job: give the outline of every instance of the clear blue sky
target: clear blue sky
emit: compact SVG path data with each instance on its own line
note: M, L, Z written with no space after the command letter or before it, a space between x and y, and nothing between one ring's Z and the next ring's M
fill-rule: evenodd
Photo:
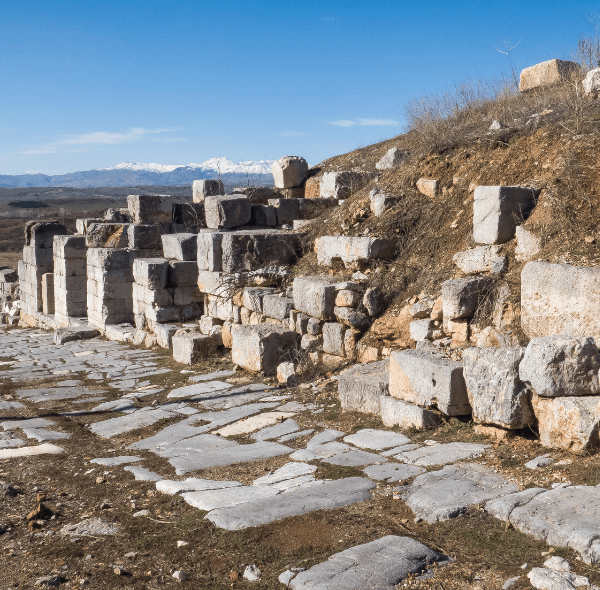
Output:
M123 161L186 164L223 156L235 160L275 159L286 154L302 155L313 165L325 158L401 133L404 103L411 98L443 90L464 79L509 74L508 59L494 49L520 41L513 54L518 69L552 57L569 58L580 33L593 33L587 18L600 8L599 4L582 1L429 2L425 1L253 1L109 0L69 1L3 0L0 13L0 174L18 174L30 171L57 173L113 166Z

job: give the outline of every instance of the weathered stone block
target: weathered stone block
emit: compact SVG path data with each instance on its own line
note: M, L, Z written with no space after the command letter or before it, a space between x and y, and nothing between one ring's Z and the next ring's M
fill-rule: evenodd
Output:
M338 383L338 394L342 409L349 411L356 411L380 416L382 399L389 396L388 386L389 382L389 359L372 363L357 365L343 371L340 375Z
M353 307L357 304L360 299L360 294L356 291L343 289L337 292L335 303L336 307Z
M205 210L206 224L208 228L217 229L237 227L247 224L251 218L251 202L247 197L239 195L207 196L205 202Z
M198 278L198 267L196 261L189 261L169 260L168 279L168 284L173 287L186 287L197 286Z
M467 274L473 274L491 271L495 260L499 256L500 246L487 245L489 246L482 246L465 251L456 253L453 257L453 262L458 266L461 271Z
M443 317L445 321L471 317L475 312L480 302L487 294L493 283L493 279L482 277L475 277L473 278L462 278L449 280L442 283Z
M172 205L167 195L128 195L127 200L129 213L133 219L134 223L140 224L165 223L171 223L173 219L172 210Z
M218 179L202 179L200 180L194 180L192 185L193 199L193 203L203 203L206 197L224 195L224 186L222 180Z
M94 267L106 271L110 271L118 269L128 269L131 273L131 268L135 259L135 253L128 250L121 250L106 248L88 248L87 253L87 267Z
M334 260L338 259L342 261L346 267L351 267L355 265L365 264L373 260L390 259L394 257L397 243L395 239L383 238L360 237L344 236L323 236L317 240L315 248L317 255L318 264L325 266L332 266Z
M277 225L277 218L276 207L269 205L251 205L251 219L250 224L254 226L273 226Z
M59 235L66 235L68 232L64 225L56 221L50 222L38 222L33 220L28 222L25 227L25 242L26 246L30 246L34 249L53 249L53 244L54 236Z
M390 357L390 395L408 402L427 407L435 406L446 415L466 415L472 413L463 374L463 367L461 363L449 360L438 354L415 350L393 351Z
M167 285L169 266L168 260L161 258L146 258L135 260L133 264L133 275L136 283L148 289L155 290L164 289Z
M172 338L178 329L178 327L174 325L164 324L158 324L152 327L157 340L158 345L164 348L172 348Z
M53 252L55 257L66 259L86 259L86 250L85 237L79 236L56 235L53 240Z
M403 164L407 161L408 157L408 153L395 147L391 147L386 153L376 164L376 169L381 170L387 170Z
M341 357L345 357L344 337L346 330L345 326L336 322L324 322L322 331L323 337L323 352Z
M389 195L382 193L376 193L370 196L370 207L373 214L377 217L383 215L385 211L391 208L397 204L400 200L400 198L395 196Z
M173 353L173 359L178 362L190 365L197 363L203 358L212 354L216 351L217 344L211 336L200 334L186 334L172 337Z
M142 224L131 224L127 226L127 236L128 244L126 247L137 250L152 250L158 253L162 248L160 227L156 225Z
M89 226L85 238L87 247L92 248L117 248L124 249L128 248L128 239L127 230L128 224L106 223L94 223Z
M341 172L325 172L321 178L320 183L320 197L325 198L346 199L359 190L373 178L372 174L350 171L343 171Z
M272 295L275 289L269 288L260 288L245 288L243 295L243 303L246 308L259 313L263 314L263 298L268 295Z
M301 218L300 209L300 199L269 199L269 206L273 207L275 211L278 225L283 225L285 224L292 225L294 220Z
M412 339L418 342L420 341L432 339L435 326L433 322L429 319L422 319L420 320L415 320L411 322L409 327L410 331L410 335Z
M293 282L293 291L294 305L295 309L320 320L330 320L334 318L334 311L338 280L333 277L321 276L296 277Z
M539 190L533 188L501 186L478 186L474 191L473 216L473 238L476 243L487 244L502 244L512 239L515 235L516 228L519 223L526 219L535 205Z
M494 425L509 429L518 429L526 427L533 422L534 417L531 405L531 391L519 377L519 368L525 349L520 347L509 348L468 348L463 353L464 375L474 420L481 423Z
M535 338L531 340L527 347L519 369L519 377L525 382L540 396L549 397L592 395L600 393L600 382L598 373L600 369L600 353L593 338L563 336L559 335Z
M398 426L402 428L408 428L427 429L432 428L441 421L441 416L426 408L389 396L380 398L381 409L380 414L384 426L389 427Z
M55 310L54 291L54 273L46 273L42 275L42 312L45 314L54 314Z
M334 317L340 322L360 332L366 331L370 326L370 321L369 317L362 313L357 311L353 308L343 307L334 307Z
M284 156L272 164L272 172L274 180L274 186L277 188L285 188L296 187L301 185L308 171L308 164L304 158L297 156Z
M285 297L281 297L278 295L272 295L264 295L262 301L262 312L265 316L282 321L286 320L289 316L290 311L294 308L294 302L292 298Z
M252 372L262 372L266 374L275 374L278 365L287 359L299 345L299 337L297 333L269 324L263 324L255 326L239 326L232 334L232 362Z
M430 198L435 198L438 193L439 184L439 180L433 179L420 178L416 184L417 189L424 195Z
M555 59L542 62L526 68L521 71L520 78L519 91L523 92L537 88L553 85L562 82L574 79L580 79L582 74L580 65L574 62Z
M190 233L180 233L176 234L161 235L163 253L164 258L182 261L192 261L197 260L197 235Z
M541 249L541 238L521 226L517 226L516 230L517 246L515 250L515 256L518 261L528 261L537 256Z

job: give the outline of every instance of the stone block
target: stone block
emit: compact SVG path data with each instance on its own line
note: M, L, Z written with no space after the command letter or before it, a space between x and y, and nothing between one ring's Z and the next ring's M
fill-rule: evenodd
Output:
M224 195L224 185L221 179L202 179L198 180L194 180L192 185L193 199L193 203L203 203L206 197Z
M173 205L173 233L192 233L196 234L199 230L206 227L205 220L205 215L204 202L199 203L177 203Z
M371 323L369 317L362 313L357 311L353 308L343 307L334 307L334 316L338 321L360 332L364 332L369 328Z
M343 289L338 291L336 296L335 303L335 307L353 307L357 304L360 299L360 295L358 291L350 290Z
M471 409L463 374L463 367L461 363L449 360L435 353L413 350L391 352L390 360L390 395L404 401L426 407L436 407L443 413L451 416L471 414Z
M600 307L600 267L581 267L564 264L556 264L532 261L526 264L521 274L521 321L523 330L530 338L560 334L567 334L573 336L590 336L600 339L600 316L597 311Z
M51 248L43 249L36 249L30 246L25 246L23 249L23 259L26 264L38 267L46 267L52 269L53 265L53 251Z
M26 246L30 246L34 249L53 249L53 244L54 236L59 235L66 235L68 232L64 225L56 221L50 222L38 222L33 220L28 222L25 227L25 242Z
M316 176L311 176L306 180L304 185L305 191L304 197L307 199L311 199L320 198L320 178Z
M433 179L420 178L417 182L416 186L420 193L430 198L434 198L437 196L439 187L439 180Z
M386 153L376 164L376 169L381 170L387 170L403 164L408 160L408 153L395 147L391 147Z
M179 233L177 234L169 234L161 236L163 253L164 258L173 260L184 261L193 261L197 260L197 235L190 233Z
M128 237L127 230L128 224L110 223L94 223L89 225L85 238L87 247L92 248L111 248L128 249Z
M53 252L55 257L66 259L86 259L86 250L85 237L79 236L56 235L53 240Z
M330 320L334 319L334 311L338 280L333 277L319 276L296 277L293 282L293 296L295 309L319 320Z
M263 296L262 301L262 312L265 316L282 321L286 320L289 316L290 311L294 308L294 299L286 297L281 297L277 295L268 294Z
M137 283L133 283L132 288L132 294L134 301L137 301L146 305L153 305L165 307L173 305L173 289L153 289L147 288Z
M511 240L515 236L516 226L526 219L535 205L539 190L531 188L511 186L478 186L474 191L473 214L473 238L476 243L487 244L502 244Z
M323 322L314 318L309 318L309 319L306 325L306 332L307 334L316 336L322 333Z
M197 363L202 359L212 354L216 351L217 345L215 341L211 336L200 334L186 334L172 337L173 353L173 359L177 362L190 365Z
M243 299L243 305L248 309L263 314L263 298L268 295L272 295L275 289L269 288L250 287L245 289L244 288Z
M278 365L289 359L299 345L299 337L297 333L269 324L263 324L255 326L240 326L232 333L232 362L252 372L261 372L267 374L275 374Z
M251 218L251 202L247 197L239 195L207 196L205 202L205 212L206 224L208 228L217 229L237 227L247 224Z
M277 217L276 208L270 205L251 205L251 219L250 224L254 226L273 226L277 225Z
M425 340L431 340L433 336L433 332L435 328L434 323L429 319L422 319L420 320L413 320L410 324L409 328L411 338L417 342Z
M225 234L215 230L209 230L198 233L197 238L197 261L198 269L213 272L218 272L222 271L222 262L223 258L222 241Z
M590 451L600 446L600 396L566 397L545 398L534 394L532 400L533 410L538 423L540 442L545 447L562 449L575 454L586 454Z
M169 260L168 279L168 284L173 287L186 287L197 286L198 280L198 268L196 260L191 261Z
M323 352L341 357L345 357L344 337L346 330L345 326L336 322L325 322L322 330L323 338Z
M443 317L445 321L471 317L475 312L480 302L487 294L494 283L493 279L482 277L475 277L473 278L462 278L449 280L442 283Z
M543 87L554 85L563 82L575 79L581 80L582 74L580 65L575 62L556 59L552 59L527 67L521 71L520 76L519 91L523 92Z
M174 325L164 324L158 324L153 327L153 331L156 337L158 345L164 348L172 348L172 339L174 335L177 331L178 327Z
M520 347L508 348L468 348L463 352L464 374L469 399L473 412L473 418L476 422L498 426L508 429L517 429L524 428L533 422L534 417L531 402L531 391L519 377L519 368L525 349Z
M161 236L160 227L156 225L140 224L131 224L127 226L128 248L138 250L151 250L157 253L162 250Z
M398 426L404 429L410 428L423 429L427 429L432 428L441 421L441 416L426 408L388 396L380 398L381 409L379 414L385 427L389 427Z
M318 264L325 266L332 266L334 260L340 260L349 268L376 260L390 259L394 257L397 243L396 239L384 238L341 236L324 236L317 239L315 248L317 255Z
M311 319L308 315L301 313L296 313L295 316L294 328L297 333L303 335L307 333L308 323Z
M516 232L517 246L515 250L515 258L519 261L526 262L538 255L542 247L541 238L520 226L516 226Z
M122 250L107 248L88 248L87 253L87 267L94 267L106 271L110 271L118 269L128 269L130 273L135 259L135 253L128 250Z
M294 220L301 218L300 207L300 203L301 199L269 199L269 206L273 207L275 211L277 221L277 225L292 225Z
M363 187L373 178L373 174L351 171L344 171L340 172L325 172L321 178L319 187L321 198L347 199Z
M11 269L4 269L0 271L0 283L13 283L18 281L18 273Z
M303 334L301 340L301 349L311 352L319 350L322 348L322 337L308 334Z
M54 300L54 273L46 273L42 275L42 312L45 314L54 314L55 309Z
M211 295L207 295L208 305L205 304L207 315L213 318L215 318L221 321L231 321L233 318L233 304L231 298L222 297Z
M163 307L158 306L148 307L145 311L146 318L150 324L174 322L178 322L182 321L182 308L178 306L173 305L169 306Z
M203 300L203 296L200 292L197 285L187 287L181 287L173 288L173 304L177 306L186 306L191 304L200 302Z
M595 68L595 69L588 71L582 83L583 88L586 95L590 95L597 96L600 92L600 68Z
M453 257L453 261L464 274L473 274L492 271L494 260L499 256L500 246L489 245L487 246L482 246L456 253Z
M173 218L172 211L173 208L169 197L165 195L128 195L127 200L129 212L135 224L158 223L172 223Z
M399 197L389 195L381 193L374 193L370 198L370 207L373 214L376 217L383 215L385 211L393 207L400 201Z
M345 370L340 374L338 384L338 394L342 409L349 411L354 411L372 414L380 416L382 399L389 396L388 386L389 382L389 360L383 360L377 362L357 365Z
M287 386L293 386L297 384L298 378L295 371L295 367L293 363L289 362L285 362L278 365L277 370L277 379L278 383L283 384Z
M305 178L308 171L308 164L304 158L297 156L284 156L272 164L272 172L274 180L274 187L283 189L300 186Z
M63 276L64 277L81 277L85 278L86 275L87 263L85 258L79 259L67 259L56 257L54 260L54 274Z
M535 338L530 341L520 364L519 373L520 379L525 382L539 395L545 397L552 397L594 395L600 393L600 382L598 373L600 369L600 353L593 338L576 337L559 335Z
M155 290L164 289L167 285L169 266L168 260L161 258L145 258L135 260L133 264L133 276L136 283L148 289Z

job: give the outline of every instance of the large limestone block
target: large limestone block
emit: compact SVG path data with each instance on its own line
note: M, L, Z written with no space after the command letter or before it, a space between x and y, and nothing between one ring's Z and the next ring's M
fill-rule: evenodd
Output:
M289 188L301 185L308 171L308 164L304 158L297 156L284 156L272 164L272 172L274 180L274 186L277 188Z
M222 243L222 271L229 273L251 271L276 266L294 264L301 253L301 234L276 230L242 230L223 234Z
M566 336L559 335L535 338L531 340L526 349L524 357L520 364L519 373L520 378L530 386L534 392L543 397L554 397L592 395L600 393L600 382L598 373L600 369L600 354L594 340L590 338Z
M53 241L53 252L55 257L66 259L86 259L86 248L85 237L79 236L55 235Z
M128 248L138 250L150 250L159 253L162 249L160 225L152 224L129 224L127 227L127 232Z
M164 289L167 284L169 265L167 260L163 258L147 258L145 259L138 259L134 261L133 268L133 275L136 283L148 289L155 290Z
M128 224L116 223L94 223L89 226L85 238L87 247L92 248L115 248L126 249L129 247L128 234L127 232Z
M430 198L434 198L437 196L439 187L439 180L433 179L420 178L416 184L417 189L424 195Z
M214 353L216 349L216 345L215 341L211 336L191 333L190 334L176 335L172 336L173 358L176 362L187 364L189 365L197 363L201 359Z
M408 158L408 153L395 147L391 147L386 153L376 164L376 168L379 170L387 170L403 164Z
M582 75L580 65L574 62L555 59L542 62L526 68L521 71L520 78L519 91L523 92L542 87L553 85L558 83L575 79L580 79Z
M373 260L386 259L390 259L394 257L397 243L395 239L383 238L360 237L344 236L323 236L317 240L315 247L317 254L318 265L331 266L335 259L339 259L343 262L345 266L350 267L358 263L367 263Z
M164 195L128 195L127 200L129 212L135 224L171 223L173 218L172 210L173 208L168 196Z
M485 244L502 244L511 240L515 235L517 224L525 220L535 205L539 193L537 189L512 186L478 186L474 192L473 215L473 238L476 243Z
M55 310L54 287L54 273L46 273L42 275L42 312L45 314L54 314Z
M35 248L31 246L25 246L23 249L23 259L26 264L37 267L44 267L53 268L53 249L49 248Z
M207 227L213 229L231 228L245 225L251 220L251 201L245 196L236 194L234 195L211 196L205 198L205 214Z
M168 284L174 287L186 287L197 286L198 278L198 267L196 261L189 261L169 260L168 280Z
M582 85L586 94L597 95L600 93L600 68L595 68L597 69L590 70L586 75L582 83Z
M224 195L224 185L221 179L202 179L200 180L194 180L192 185L193 199L193 203L203 203L206 197L213 196Z
M199 270L198 273L198 285L200 292L225 297L230 295L231 287L227 274L220 272L214 272Z
M564 264L556 264L532 261L526 264L521 274L521 319L523 331L531 338L556 334L568 334L574 336L585 336L600 337L600 273L600 267L581 267Z
M510 429L524 428L532 422L534 417L531 405L531 390L519 379L519 366L524 354L524 349L520 347L509 348L470 348L463 351L464 374L469 400L472 407L474 421Z
M206 270L212 272L220 272L222 269L222 239L225 234L216 230L206 230L197 234L197 262L199 270Z
M350 171L344 171L340 172L325 172L320 181L320 198L346 199L359 190L372 178L372 174Z
M582 454L600 445L600 396L568 397L545 398L534 394L532 401L533 409L538 422L539 435L541 444L547 447L563 449L573 453Z
M451 416L471 414L471 409L463 374L463 363L449 360L435 353L413 350L391 352L390 361L390 381L389 385L390 395L404 401L426 407L436 407L445 414Z
M322 329L323 339L323 352L341 357L345 357L345 346L344 346L346 327L340 323L334 322L325 322Z
M278 295L264 295L262 302L263 314L267 317L283 321L289 318L290 312L294 307L294 302L293 298L285 297L281 297Z
M35 249L53 249L53 244L54 236L59 235L66 235L68 232L64 225L56 221L50 222L40 222L31 220L25 225L25 242L26 246L30 246Z
M295 309L309 316L322 320L330 320L334 319L334 311L338 280L334 277L318 276L296 277L293 282L293 291L294 305Z
M85 277L87 264L85 258L74 258L68 259L56 257L54 259L54 274L65 277L74 277L76 276Z
M163 252L164 258L172 260L185 261L193 261L197 259L197 235L192 233L178 233L176 234L166 234L161 236Z
M483 272L487 272L492 270L495 258L499 256L500 250L500 246L487 245L489 246L482 246L456 253L453 257L453 261L460 270L466 274L474 274Z
M487 294L493 283L493 279L482 277L475 277L473 278L462 278L449 280L442 283L442 305L444 321L471 317L475 312L479 303Z
M254 226L265 226L272 227L277 225L277 218L276 207L269 205L251 205L251 219L250 224Z
M531 260L540 252L542 244L541 238L520 226L516 226L516 232L517 246L515 250L515 258L519 261L525 262Z
M299 342L300 336L295 332L269 324L262 324L253 326L238 326L232 333L232 362L252 372L262 372L266 374L275 374L279 364L292 357L296 348L299 348Z
M401 428L408 428L427 429L432 428L442 420L440 415L426 408L413 404L404 401L390 396L380 398L381 408L380 416L385 427L399 426Z
M389 396L388 386L389 382L389 359L373 363L359 364L345 370L340 374L338 385L338 394L342 409L349 411L354 411L372 414L380 416L382 399Z
M292 225L294 221L302 218L300 211L300 202L303 199L268 199L269 206L273 207L276 215L277 225L283 225L285 224Z
M130 273L135 257L134 251L106 248L88 248L87 253L87 266L97 268L103 271L110 271L120 269L128 269Z
M271 288L249 287L243 290L243 305L248 309L263 314L263 298L268 295L272 295L275 289Z
M371 210L375 217L379 217L385 213L385 211L396 205L400 201L400 197L377 192L379 193L370 194L370 206Z

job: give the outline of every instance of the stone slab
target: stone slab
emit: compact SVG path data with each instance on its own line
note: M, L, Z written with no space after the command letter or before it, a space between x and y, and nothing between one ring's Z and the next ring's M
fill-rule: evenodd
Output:
M219 481L197 478L187 478L183 481L169 480L161 480L156 483L157 490L168 495L176 495L182 492L195 491L216 490L226 488L232 488L241 486L242 484L236 481Z
M418 449L401 453L395 457L404 462L421 466L444 465L465 459L477 457L481 455L489 445L459 442L451 442L453 443L438 444L422 447Z
M100 458L92 459L89 463L97 464L105 466L116 466L140 461L143 459L141 457L131 456L118 456L116 457Z
M382 463L388 460L376 454L358 450L349 450L349 451L323 459L323 462L336 465L356 467L378 463Z
M253 481L251 485L272 485L277 484L283 481L288 480L302 476L313 474L317 470L316 466L301 462L289 462L280 468L269 474L258 478Z
M185 501L192 506L201 510L207 511L234 506L274 496L280 493L278 489L268 486L243 486L213 490L186 492L181 494Z
M59 454L63 452L62 448L49 443L45 443L40 445L29 447L16 448L0 449L0 459L22 458L23 457L34 456L42 454Z
M344 442L349 443L361 448L366 448L374 450L385 450L396 446L410 443L410 439L404 435L390 431L370 429L362 429L351 435L344 437Z
M159 481L163 479L163 477L151 471L141 467L135 466L128 466L123 469L133 474L136 480L141 481Z
M420 474L426 470L418 466L390 463L377 465L376 464L366 467L363 471L369 478L389 482L396 482L403 481Z

